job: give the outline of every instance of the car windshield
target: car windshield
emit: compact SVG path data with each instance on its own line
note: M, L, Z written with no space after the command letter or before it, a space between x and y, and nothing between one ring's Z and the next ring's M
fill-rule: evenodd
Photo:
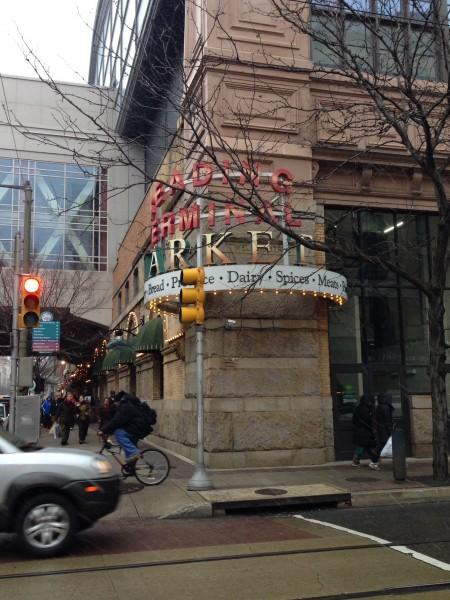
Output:
M0 431L0 437L4 440L10 445L14 447L15 449L23 451L27 451L39 449L35 444L23 440L14 434L4 431Z

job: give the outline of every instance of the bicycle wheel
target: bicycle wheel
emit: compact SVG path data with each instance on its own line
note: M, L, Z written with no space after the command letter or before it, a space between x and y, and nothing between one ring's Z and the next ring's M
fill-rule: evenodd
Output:
M168 476L170 469L170 464L166 455L161 451L153 449L148 449L141 452L140 456L135 465L135 475L138 481L147 486L157 485L163 482Z

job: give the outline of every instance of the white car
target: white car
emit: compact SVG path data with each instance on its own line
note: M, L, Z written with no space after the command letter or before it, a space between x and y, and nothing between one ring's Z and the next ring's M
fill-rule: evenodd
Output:
M60 553L68 546L76 532L89 526L103 516L115 510L120 496L120 477L113 473L111 464L102 456L86 451L72 449L44 448L33 447L4 431L0 431L0 532L17 533L25 549L36 556L46 557Z

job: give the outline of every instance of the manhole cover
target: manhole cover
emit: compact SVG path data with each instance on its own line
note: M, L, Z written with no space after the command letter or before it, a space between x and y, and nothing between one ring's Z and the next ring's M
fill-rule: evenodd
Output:
M278 496L282 495L287 494L287 490L275 488L262 488L264 489L255 490L256 495L257 494L271 496Z
M378 479L373 477L366 477L363 476L359 477L354 477L346 478L346 481L353 482L360 482L362 483L367 482L378 481Z

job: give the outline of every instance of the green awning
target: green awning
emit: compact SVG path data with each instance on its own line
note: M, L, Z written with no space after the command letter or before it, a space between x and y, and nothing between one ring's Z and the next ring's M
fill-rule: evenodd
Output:
M117 354L118 354L117 350L111 350L104 356L102 364L102 372L105 372L112 371L116 369L117 361Z
M133 341L133 347L136 352L151 352L160 351L163 346L164 341L163 326L163 320L159 317L155 317L144 324L138 334Z
M103 360L102 368L102 372L115 370L119 365L126 364L134 364L135 360L135 352L130 343L122 340L114 340L112 349L108 351Z

